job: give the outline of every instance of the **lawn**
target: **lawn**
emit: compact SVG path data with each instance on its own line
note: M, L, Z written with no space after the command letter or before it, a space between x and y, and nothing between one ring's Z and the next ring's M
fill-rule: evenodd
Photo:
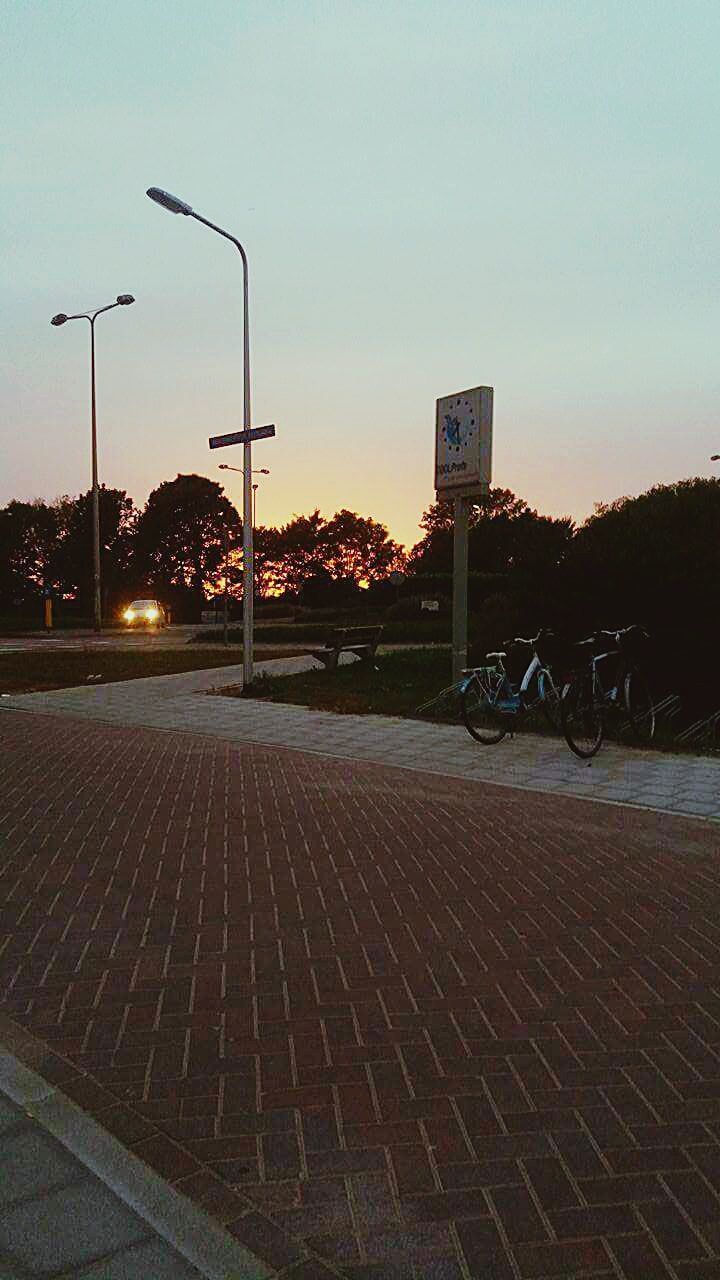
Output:
M183 648L166 649L101 649L45 651L32 650L0 653L0 692L11 693L38 691L92 684L99 684L238 664L242 664L242 650ZM264 649L254 655L258 661L274 657L292 656L286 647L277 651Z
M253 683L252 696L272 701L297 704L342 713L372 713L407 717L415 715L421 705L436 697L444 689L452 684L450 650L420 649L394 652L376 655L375 662L354 662L330 671L320 668L290 676L260 676ZM442 717L457 720L458 713L449 703ZM218 691L240 696L240 690ZM438 708L427 713L438 719Z

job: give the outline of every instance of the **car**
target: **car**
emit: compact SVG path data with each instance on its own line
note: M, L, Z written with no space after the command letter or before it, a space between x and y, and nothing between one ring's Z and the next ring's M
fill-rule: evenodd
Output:
M140 625L159 628L165 625L165 612L162 605L156 599L137 599L124 609L122 616L123 620L128 627Z

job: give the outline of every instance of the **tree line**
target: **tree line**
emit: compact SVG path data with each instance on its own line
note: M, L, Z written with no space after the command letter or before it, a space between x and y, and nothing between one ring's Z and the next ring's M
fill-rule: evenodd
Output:
M643 494L596 506L593 515L577 528L571 520L542 515L509 490L494 488L472 507L469 537L470 634L478 653L502 639L546 625L577 635L595 628L642 622L653 634L664 664L704 671L715 684L717 599L720 580L720 480L697 478L651 488ZM452 504L436 501L422 515L420 540L408 551L393 540L382 523L343 508L327 520L317 510L293 518L279 528L260 526L255 530L257 599L279 596L307 606L382 604L414 616L422 597L434 597L449 615L452 577ZM226 572L231 599L241 598L242 532L240 515L217 482L197 475L181 475L156 487L141 510L123 490L101 488L100 505L103 605L108 617L133 595L153 595L170 605L177 619L197 620L201 608L224 591ZM91 494L49 502L11 502L0 510L0 612L34 612L45 588L89 617L92 592ZM407 575L401 589L388 589L389 574L398 568Z
M181 475L156 487L140 510L125 491L102 486L99 491L101 566L103 612L111 617L130 597L148 595L170 605L174 617L197 621L201 609L228 590L231 601L239 600L242 593L242 519L220 484L199 475ZM316 510L307 515L298 515L280 528L260 526L254 530L255 590L258 599L281 595L294 598L334 597L340 601L386 579L392 570L405 566L405 552L381 523L343 508L327 520ZM64 496L51 503L12 501L0 510L0 611L37 612L37 602L48 592L58 601L72 602L80 614L90 612L92 595L92 496L90 491L73 498Z

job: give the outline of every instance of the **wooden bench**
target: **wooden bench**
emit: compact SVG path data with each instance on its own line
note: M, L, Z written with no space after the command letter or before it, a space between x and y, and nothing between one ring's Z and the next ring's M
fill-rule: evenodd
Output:
M384 627L380 626L370 627L343 628L330 632L324 648L312 651L312 656L322 662L327 669L332 670L337 668L341 653L346 652L353 653L363 660L374 658Z

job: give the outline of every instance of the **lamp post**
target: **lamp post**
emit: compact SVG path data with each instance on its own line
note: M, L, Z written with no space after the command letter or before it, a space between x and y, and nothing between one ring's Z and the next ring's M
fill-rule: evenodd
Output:
M93 526L93 597L94 631L100 632L102 627L100 559L100 530L97 450L96 395L95 364L95 321L97 316L118 306L132 305L135 300L131 294L118 295L115 302L90 312L71 315L60 313L52 317L51 324L58 327L73 319L87 319L90 325L91 345L91 428L92 450L92 504Z
M252 489L253 493L252 518L253 528L256 528L256 495L258 487L258 483L252 483ZM235 471L244 475L243 469L234 467L228 464L218 464L218 469L229 470ZM252 469L251 474L270 474L270 469L266 468Z
M243 446L244 477L243 490L243 686L250 687L253 677L253 584L254 580L253 563L253 534L251 518L251 443L247 438ZM235 245L241 256L243 271L243 313L244 335L243 366L243 425L245 433L249 431L251 418L250 399L249 314L248 263L246 253L240 241L230 233L195 212L189 204L161 189L150 187L146 193L150 199L172 213L192 217Z
M256 493L258 486L256 482L252 486L253 495L252 512L252 526L254 531L256 525ZM218 464L218 469L229 470L245 475L243 468L234 467L228 464ZM251 469L251 475L256 474L261 474L266 475L270 474L270 468Z

